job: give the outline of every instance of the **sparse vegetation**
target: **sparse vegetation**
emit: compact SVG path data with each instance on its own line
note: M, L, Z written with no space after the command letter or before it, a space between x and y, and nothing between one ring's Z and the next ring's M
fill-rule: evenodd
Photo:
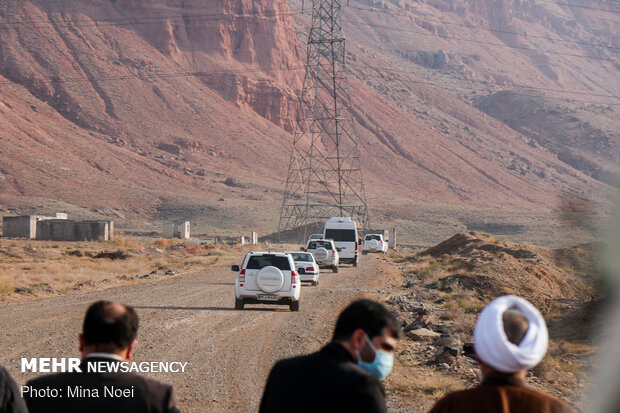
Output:
M131 237L117 237L108 242L117 247L131 249L140 249L144 248L144 244L141 242Z
M15 288L13 281L10 279L9 279L4 278L0 279L0 295L9 294L14 292Z
M164 249L172 246L177 245L181 242L178 238L168 239L159 238L154 241L153 244L156 248Z
M183 244L183 248L170 250L165 248L180 244L180 240L139 240L129 237L120 237L114 241L102 243L92 242L53 243L42 241L13 241L9 244L0 242L0 275L0 300L18 300L42 295L71 293L92 289L156 279L159 277L195 273L226 259L236 249L232 247L220 246L216 249L211 246L193 245ZM157 251L153 248L145 248L150 244L164 247Z

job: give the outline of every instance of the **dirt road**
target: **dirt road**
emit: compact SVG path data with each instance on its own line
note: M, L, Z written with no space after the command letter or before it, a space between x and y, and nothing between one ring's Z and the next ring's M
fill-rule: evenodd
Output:
M79 357L77 345L83 314L89 303L101 299L118 301L135 306L140 316L139 342L133 358L137 361L172 361L189 362L186 373L149 374L154 378L174 385L178 403L182 411L203 412L229 411L252 412L257 410L266 377L273 363L279 359L317 350L328 341L337 313L354 298L362 296L378 297L382 284L378 258L368 256L357 269L345 265L337 275L324 269L319 287L303 286L300 313L289 312L288 307L249 306L243 311L234 310L234 273L227 267L217 267L192 276L182 276L164 281L26 302L0 305L0 341L2 349L0 360L20 385L38 374L20 372L20 358L25 357Z

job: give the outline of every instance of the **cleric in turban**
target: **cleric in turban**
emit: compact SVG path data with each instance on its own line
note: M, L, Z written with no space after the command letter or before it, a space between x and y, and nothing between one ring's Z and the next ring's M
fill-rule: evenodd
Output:
M525 379L528 370L536 366L543 358L547 350L548 334L544 319L533 305L520 297L512 296L503 296L492 301L479 315L474 331L474 346L478 362L483 379L480 385L475 388L452 393L439 400L432 409L430 413L455 413L460 412L495 413L575 413L570 406L554 397L527 387Z

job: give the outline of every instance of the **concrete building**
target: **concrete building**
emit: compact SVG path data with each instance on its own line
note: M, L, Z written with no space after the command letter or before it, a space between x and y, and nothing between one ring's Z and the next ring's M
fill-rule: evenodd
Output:
M105 220L87 220L83 221L69 220L61 220L54 219L50 220L43 220L36 223L37 235L36 239L41 240L68 241L108 241L113 239L113 221Z
M55 217L38 215L23 216L3 217L3 237L9 237L20 238L37 239L37 223L46 220L67 220L67 213L57 213Z
M36 215L28 216L3 217L3 237L9 237L42 240L67 241L89 241L96 240L107 241L113 239L114 226L113 221L106 220L90 221L67 220L67 213L57 213L56 217Z

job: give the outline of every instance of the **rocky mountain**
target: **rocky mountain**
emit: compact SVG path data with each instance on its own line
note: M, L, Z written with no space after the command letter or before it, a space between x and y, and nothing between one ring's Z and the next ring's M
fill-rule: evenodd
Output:
M6 213L65 210L76 216L111 216L126 230L157 231L161 221L180 216L193 220L200 232L255 230L271 232L276 229L303 69L311 2L272 0L32 1L0 4L0 208ZM548 1L383 1L359 0L342 9L355 122L361 148L370 207L377 225L401 225L408 240L414 240L416 214L423 208L445 216L446 207L453 212L450 219L432 219L438 239L457 229L469 229L464 215L506 212L502 219L510 220L510 214L553 214L566 194L593 202L602 211L614 180L618 143L620 16L612 3L593 1L574 6ZM525 224L521 236L531 239Z

